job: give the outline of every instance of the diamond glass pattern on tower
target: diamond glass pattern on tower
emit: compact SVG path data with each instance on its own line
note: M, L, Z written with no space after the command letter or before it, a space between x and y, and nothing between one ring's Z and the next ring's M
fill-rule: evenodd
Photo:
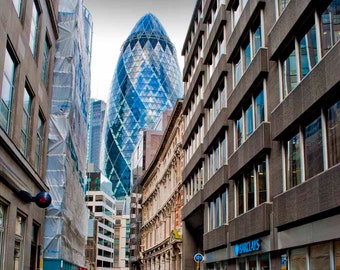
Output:
M146 14L137 23L127 39L123 44L121 52L113 78L108 106L105 132L103 158L102 166L104 175L113 183L114 198L124 198L130 194L130 161L132 153L138 140L138 134L140 130L153 129L159 117L164 110L173 108L178 98L183 96L182 82L175 49L166 32L156 17L152 14Z

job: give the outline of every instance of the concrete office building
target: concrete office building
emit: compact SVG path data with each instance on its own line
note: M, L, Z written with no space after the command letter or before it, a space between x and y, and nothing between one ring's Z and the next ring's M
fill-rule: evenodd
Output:
M340 61L340 1L284 0L269 1L263 0L199 0L196 4L182 53L186 59L183 74L185 94L183 108L185 132L183 141L184 155L183 179L184 183L183 232L183 269L195 269L194 255L199 252L204 255L204 262L199 265L205 269L336 269L340 267L339 194L340 157L339 153L340 71L336 68Z
M41 191L49 191L46 182L46 162L48 131L48 123L52 92L53 67L56 43L58 36L57 21L58 1L35 1L31 0L23 1L1 1L0 16L0 171L0 269L36 269L41 268L41 248L43 244L43 238L45 209L40 208L34 203L27 202L27 197L20 196L19 191L26 191L34 197Z
M142 193L142 208L141 241L140 250L142 254L141 258L142 264L140 269L148 270L152 269L169 270L178 270L182 269L182 225L181 210L183 205L182 190L182 179L183 157L182 147L183 129L182 104L182 100L178 100L163 135L161 143L156 154L152 162L143 175L140 181Z
M91 173L87 173L88 179L88 185L86 193L86 205L93 215L95 220L96 225L93 227L96 231L92 233L92 238L97 241L87 246L89 250L92 245L92 250L95 250L95 256L93 256L96 260L94 269L102 270L111 269L113 268L114 261L114 234L116 210L116 206L115 201L112 197L112 193L111 189L108 190L104 184L111 183L99 173L95 172ZM90 221L94 219L91 217Z

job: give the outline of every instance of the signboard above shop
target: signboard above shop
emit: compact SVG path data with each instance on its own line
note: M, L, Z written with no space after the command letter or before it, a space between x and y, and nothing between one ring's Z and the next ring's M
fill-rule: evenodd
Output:
M260 239L257 239L249 241L234 245L234 250L235 256L240 256L238 255L246 254L258 251L262 250L261 249L261 243Z

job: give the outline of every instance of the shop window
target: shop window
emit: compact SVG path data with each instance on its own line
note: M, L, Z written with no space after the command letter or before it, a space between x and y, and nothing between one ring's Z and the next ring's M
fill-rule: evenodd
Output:
M340 101L337 101L335 104L330 107L327 111L327 135L328 157L329 167L331 167L335 165L340 162Z
M334 250L335 268L336 270L340 270L340 241L336 241L334 244Z
M256 256L252 256L248 257L248 270L257 270L257 263Z
M291 139L287 141L286 150L286 176L287 182L286 184L288 189L289 189L301 183L302 180L301 175L301 157L300 152L301 154L300 136L299 134L295 134Z
M290 259L290 268L288 269L294 270L298 270L307 269L307 260L306 255L307 249L305 248L298 248L300 249L295 249L291 250Z
M237 264L238 262L238 270L246 270L246 262L245 258L242 258L238 259Z
M259 259L260 269L263 270L268 270L270 269L269 254L267 253L265 254L259 255Z
M321 119L321 115L319 117L306 126L304 132L305 130L305 143L304 148L306 169L305 167L306 175L306 179L310 178L324 170L323 169L323 157L322 140Z
M323 270L330 270L330 247L329 243L325 243L325 244L314 245L310 247L310 254L309 258L310 262L309 261L310 266L309 270L318 270L322 269Z

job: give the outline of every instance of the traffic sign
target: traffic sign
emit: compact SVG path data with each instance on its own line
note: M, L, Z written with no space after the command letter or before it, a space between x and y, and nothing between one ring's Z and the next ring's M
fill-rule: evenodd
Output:
M196 253L194 256L194 261L197 262L202 262L204 260L204 256L200 253Z

